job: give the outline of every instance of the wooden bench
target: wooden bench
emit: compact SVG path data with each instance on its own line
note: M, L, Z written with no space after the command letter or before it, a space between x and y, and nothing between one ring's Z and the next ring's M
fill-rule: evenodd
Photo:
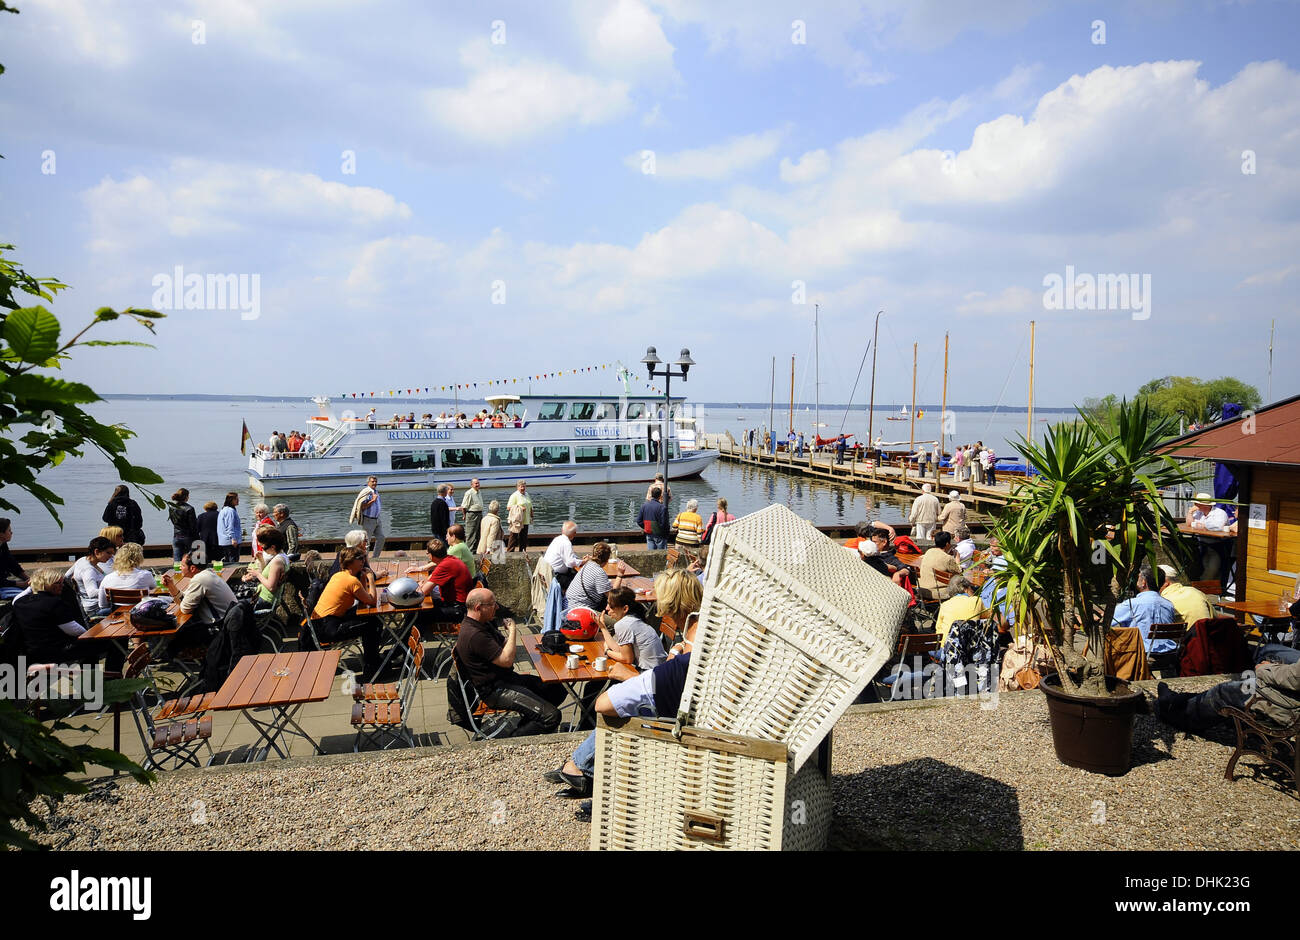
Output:
M1300 795L1300 714L1287 727L1280 727L1253 713L1230 707L1220 708L1219 714L1233 721L1236 734L1236 745L1225 770L1225 780L1234 781L1234 769L1239 759L1245 755L1258 757L1290 775L1292 784Z

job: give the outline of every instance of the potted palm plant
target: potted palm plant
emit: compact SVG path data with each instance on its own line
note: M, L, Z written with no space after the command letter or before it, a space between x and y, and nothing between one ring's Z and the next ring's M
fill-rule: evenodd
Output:
M1160 548L1180 559L1186 551L1180 539L1167 537L1177 529L1159 491L1186 480L1177 462L1157 452L1160 445L1177 431L1171 421L1158 418L1143 401L1123 402L1110 420L1079 411L1080 419L1051 427L1040 445L1020 437L1020 452L1037 472L1010 495L1009 504L993 528L1008 564L994 575L1005 585L1019 622L1046 643L1058 672L1041 685L1047 697L1058 758L1067 764L1102 773L1123 774L1130 766L1133 717L1142 696L1103 670L1105 634L1113 620L1116 605L1123 599L1143 562L1155 565ZM1075 635L1080 629L1087 638L1086 656L1075 648Z

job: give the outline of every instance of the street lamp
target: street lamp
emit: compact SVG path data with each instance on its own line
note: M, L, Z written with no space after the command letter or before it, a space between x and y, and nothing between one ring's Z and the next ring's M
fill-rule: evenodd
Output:
M686 381L689 370L695 363L691 357L688 349L683 348L676 362L672 364L678 366L681 371L674 371L671 365L662 362L657 355L655 347L649 346L641 362L645 364L649 378L661 377L665 379L664 408L661 423L661 431L660 458L662 462L662 471L664 478L664 498L667 505L668 493L669 467L668 461L669 437L668 425L671 415L670 385L672 377L679 376ZM658 372L655 367L661 365L665 367Z

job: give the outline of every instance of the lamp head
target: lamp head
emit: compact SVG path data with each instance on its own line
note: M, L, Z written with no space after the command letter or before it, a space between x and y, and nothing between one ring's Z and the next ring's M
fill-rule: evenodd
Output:
M675 364L681 368L683 379L685 380L690 367L696 364L691 357L688 349L683 348L680 353L679 357Z
M655 366L662 364L658 356L654 346L648 346L645 355L641 361L646 365L648 374L653 378Z

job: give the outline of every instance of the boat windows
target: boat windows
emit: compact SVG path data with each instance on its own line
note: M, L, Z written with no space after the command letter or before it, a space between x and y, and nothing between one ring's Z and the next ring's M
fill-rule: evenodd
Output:
M671 459L680 457L680 450L678 442L674 440L669 442L668 449L669 458Z
M610 449L608 445L575 445L574 450L574 463L602 463L609 462L610 456Z
M594 416L594 420L599 421L616 421L619 417L619 406L617 402L603 402L597 404Z
M646 413L646 407L644 402L630 402L627 407L626 419L630 421L640 419L644 417Z
M533 447L533 464L570 464L570 454L568 445L546 445Z
M596 404L592 402L575 402L572 406L570 414L570 420L574 420L585 421L592 420L596 409Z
M632 445L628 444L615 445L615 462L630 462L632 459Z
M444 469L456 468L479 467L483 466L483 452L481 448L444 448L442 452L441 464Z
M541 421L560 420L564 420L566 404L565 402L543 402L539 409L537 420Z
M495 467L500 466L522 466L528 464L528 453L526 447L494 447L489 449L489 466Z
M646 445L642 443L635 444L635 460L638 462L644 462L646 459Z
M391 455L391 470L426 470L435 468L435 452L431 450L416 450L414 451L394 451Z
M378 451L362 451L361 456L361 461L363 465L378 463Z

